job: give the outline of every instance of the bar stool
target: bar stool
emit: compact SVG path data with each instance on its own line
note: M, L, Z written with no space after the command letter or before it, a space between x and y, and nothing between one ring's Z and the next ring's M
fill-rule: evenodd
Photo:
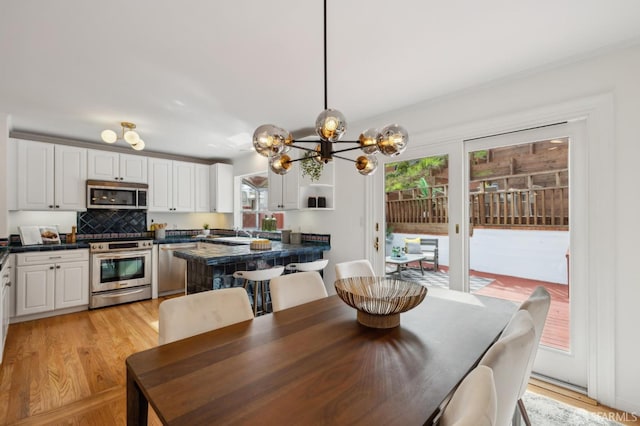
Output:
M300 263L291 263L286 265L285 269L290 272L300 272L319 271L323 270L328 264L328 259L321 259L315 261Z
M254 316L257 316L258 310L258 293L261 297L261 313L265 315L268 311L268 304L266 300L266 296L268 292L267 286L269 280L282 274L284 270L284 266L279 266L273 268L249 271L237 271L232 274L234 278L243 278L243 288L247 289L248 282L252 282L253 292L252 297Z

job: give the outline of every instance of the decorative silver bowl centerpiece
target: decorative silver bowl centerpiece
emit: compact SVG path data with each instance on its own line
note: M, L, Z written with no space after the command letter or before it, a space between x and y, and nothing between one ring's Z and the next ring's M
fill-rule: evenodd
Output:
M334 284L338 296L347 304L357 310L357 319L360 324L374 328L392 328L400 325L400 313L405 312L415 307L423 301L427 293L427 288L417 283L382 277L351 277L337 280Z

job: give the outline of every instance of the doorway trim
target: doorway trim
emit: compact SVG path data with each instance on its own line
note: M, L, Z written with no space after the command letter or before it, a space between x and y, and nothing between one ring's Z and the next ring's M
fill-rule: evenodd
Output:
M615 141L614 98L612 93L604 93L514 113L471 122L458 126L412 134L408 152L419 149L422 144L439 144L454 140L459 141L462 150L464 140L560 122L585 120L586 156L590 194L598 194L598 198L587 197L588 229L587 265L571 265L575 268L583 268L582 275L587 277L586 290L587 307L591 314L588 319L587 336L588 365L587 370L588 396L606 405L615 406L615 287L617 281L615 270L616 247L615 242L615 224L607 218L607 207L615 204L615 181L611 172L615 167L614 155ZM366 205L374 210L367 217L373 217L368 224L375 221L376 216L384 218L384 197L379 195L383 190L384 179L379 176L384 173L379 173L365 183ZM384 242L384 230L369 226L370 232L365 233L365 247L372 248L376 240ZM384 264L383 252L368 249L367 254L374 265ZM469 232L468 225L464 221L460 224L463 235ZM611 249L596 251L596 247L606 247ZM381 168L389 161L380 163Z

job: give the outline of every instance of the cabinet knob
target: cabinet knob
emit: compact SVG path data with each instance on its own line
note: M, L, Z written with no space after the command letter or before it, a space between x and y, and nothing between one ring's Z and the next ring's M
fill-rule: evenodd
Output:
M58 264L56 267L56 269L60 269L61 268Z
M60 206L59 205L55 205L55 208L60 208Z
M50 266L49 269L52 270L54 269L54 266Z
M51 208L55 207L52 205L47 206L50 208Z
M6 284L7 287L11 287L11 283L12 285L11 281L8 281Z

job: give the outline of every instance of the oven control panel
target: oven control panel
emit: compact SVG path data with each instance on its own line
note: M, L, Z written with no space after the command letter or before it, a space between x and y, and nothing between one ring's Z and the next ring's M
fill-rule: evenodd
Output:
M142 240L138 241L122 241L100 242L90 243L90 252L94 253L109 252L117 251L136 250L151 250L153 246L153 240Z

